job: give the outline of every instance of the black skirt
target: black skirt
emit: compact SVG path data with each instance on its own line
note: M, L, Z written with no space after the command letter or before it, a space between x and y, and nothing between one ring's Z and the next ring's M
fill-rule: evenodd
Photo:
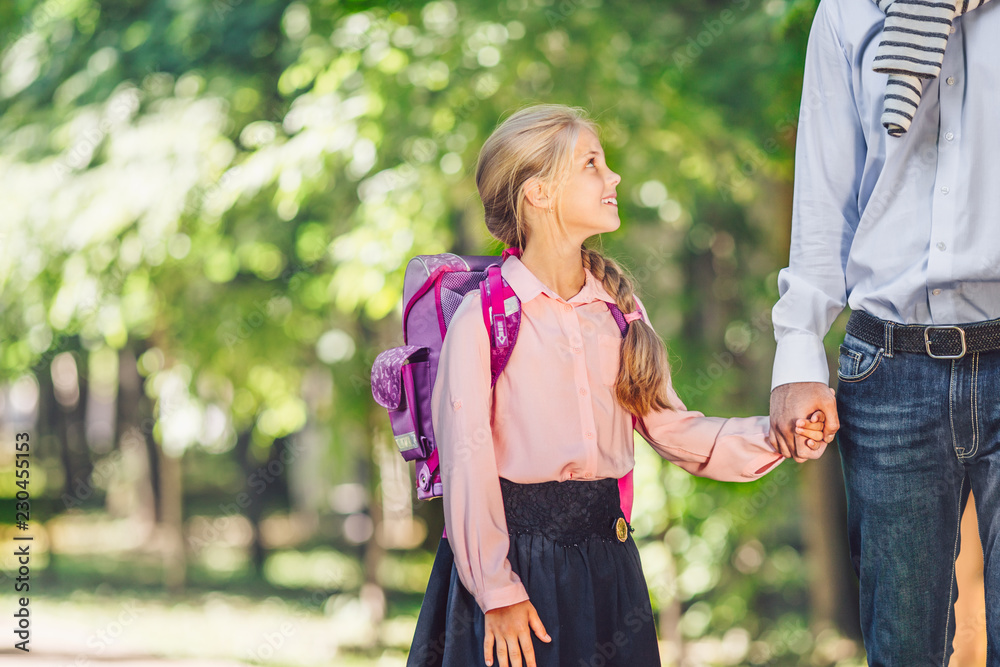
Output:
M514 572L518 574L552 642L542 642L532 633L537 667L652 667L660 665L653 615L637 549L629 530L623 530L617 479L519 484L500 478L510 539L508 558ZM459 579L449 541L443 538L439 544L406 667L471 667L484 664L484 613Z

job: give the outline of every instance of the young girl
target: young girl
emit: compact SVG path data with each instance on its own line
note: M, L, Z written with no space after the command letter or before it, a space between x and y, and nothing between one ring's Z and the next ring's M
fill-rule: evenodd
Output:
M490 345L478 290L468 293L453 318L444 341L431 405L441 465L446 539L441 539L407 666L471 667L475 665L577 667L620 665L643 667L660 664L653 616L637 549L623 518L617 481L633 468L633 425L660 455L696 475L731 481L752 481L772 470L783 458L769 440L768 418L712 418L686 409L670 383L666 353L629 281L615 262L582 245L588 237L619 228L616 187L622 179L607 166L595 126L580 110L558 105L540 105L518 111L499 126L482 148L475 174L489 232L507 246L521 251L503 262L501 272L522 303L520 330L509 361L491 393ZM624 338L605 302L615 302L629 324ZM822 431L808 430L813 440L822 441Z

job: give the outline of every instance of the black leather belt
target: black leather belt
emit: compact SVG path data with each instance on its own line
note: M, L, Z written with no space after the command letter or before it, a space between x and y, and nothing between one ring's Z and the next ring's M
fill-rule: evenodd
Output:
M1000 351L1000 319L959 325L904 325L883 320L861 311L853 311L847 323L846 332L870 344L895 352L921 353L937 359L959 359L970 353Z

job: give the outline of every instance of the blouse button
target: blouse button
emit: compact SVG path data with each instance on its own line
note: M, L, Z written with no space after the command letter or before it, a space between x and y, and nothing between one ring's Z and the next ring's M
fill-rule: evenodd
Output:
M586 388L580 388L579 390L579 394L582 396L586 396L587 394L588 393Z
M572 311L572 306L568 304L565 304L563 307L564 311L568 312Z
M589 431L585 434L588 439L593 439L594 437L594 433Z
M583 350L579 347L573 347L572 350L574 354L580 354L582 351Z
M586 472L584 475L585 478L589 479L593 477L593 474L590 472Z
M463 403L459 400L455 400L453 403L453 407L456 411L457 410L461 409Z

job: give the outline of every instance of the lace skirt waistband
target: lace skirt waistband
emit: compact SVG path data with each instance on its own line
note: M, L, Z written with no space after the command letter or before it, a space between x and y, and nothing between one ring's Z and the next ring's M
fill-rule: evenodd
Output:
M627 538L627 525L620 507L620 498L617 479L604 479L592 481L552 481L540 483L522 484L500 478L508 529L510 535L531 534L547 537L562 545L569 545L593 538L622 542Z

